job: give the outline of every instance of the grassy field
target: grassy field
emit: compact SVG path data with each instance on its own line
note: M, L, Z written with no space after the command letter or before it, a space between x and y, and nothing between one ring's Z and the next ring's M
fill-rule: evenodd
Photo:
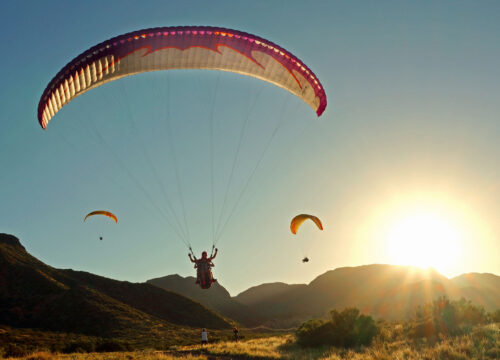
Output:
M370 347L348 350L344 349L324 347L311 349L299 347L296 343L293 335L285 335L246 340L238 342L227 341L210 344L206 346L197 345L173 347L164 351L156 351L152 350L135 352L92 353L86 354L54 354L46 352L41 352L15 359L22 360L57 360L61 359L74 360L86 359L105 360L118 359L129 360L136 359L141 360L160 359L169 360L173 359L202 360L220 359L224 360L233 359L248 360L252 359L269 360L273 359L304 360L308 359L319 360L389 360L394 359L417 360L433 360L500 359L500 329L499 324L492 324L476 328L467 335L448 338L444 337L433 342L423 339L415 342L395 334L389 334L393 339L387 339L387 334L380 336Z
M85 360L151 360L155 359L164 360L205 360L208 358L203 355L192 355L172 354L168 354L152 351L140 351L142 352L100 353L78 354L55 354L43 352L34 353L28 356L20 358L6 358L13 360Z
M49 353L98 352L140 350L148 349L163 350L169 349L174 345L190 345L199 343L201 329L187 328L166 331L162 329L150 328L148 337L143 334L121 338L101 338L79 334L45 331L33 329L14 328L0 324L0 359L4 353L10 353L17 356L38 351L43 351ZM242 338L246 340L284 334L285 332L261 328L245 330ZM219 343L230 340L233 336L232 331L209 330L210 342Z
M312 349L302 348L296 345L293 336L288 335L263 339L257 339L239 343L232 343L228 342L210 345L205 348L198 346L181 347L179 350L192 353L196 351L214 356L221 356L221 358L278 359L301 360L311 359L318 360L367 360L371 359L386 360L394 359L419 360L433 360L450 359L455 360L478 359L500 359L500 330L498 324L494 324L479 328L468 335L442 339L433 343L425 341L414 342L407 339L397 339L393 341L383 341L379 338L369 347L352 350L325 347Z

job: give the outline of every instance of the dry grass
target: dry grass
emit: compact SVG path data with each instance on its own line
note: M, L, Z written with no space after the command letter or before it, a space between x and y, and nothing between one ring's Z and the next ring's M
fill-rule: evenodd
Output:
M237 342L230 341L204 345L185 346L175 348L180 352L188 352L203 353L212 355L241 356L239 357L248 356L269 359L279 359L281 355L278 348L287 341L290 336L289 336L270 337Z
M64 354L53 354L45 352L38 352L22 358L6 358L9 360L207 360L207 357L203 355L192 355L188 354L184 355L168 354L163 352L153 351L143 351L139 352L104 353Z
M301 348L295 344L293 336L289 335L257 339L237 343L233 342L224 342L203 346L199 345L176 348L180 352L189 352L229 358L229 356L251 359L270 359L305 360L309 359L316 360L404 360L439 360L443 359L456 360L479 359L500 359L500 330L498 325L494 324L478 328L472 334L442 339L434 343L430 343L424 340L414 341L404 338L400 338L390 341L378 341L369 347L352 350L325 347L319 348Z
M16 360L81 360L85 359L102 360L147 360L160 359L164 360L183 359L187 360L234 359L249 359L270 360L275 359L298 360L405 360L437 360L500 359L500 329L498 323L479 327L467 335L440 339L433 343L423 339L414 341L396 334L392 340L384 340L380 338L370 347L351 350L325 347L321 348L305 349L297 346L292 335L276 336L237 342L227 341L207 345L183 346L176 347L166 352L150 351L113 353L63 354L54 354L43 352L35 353Z

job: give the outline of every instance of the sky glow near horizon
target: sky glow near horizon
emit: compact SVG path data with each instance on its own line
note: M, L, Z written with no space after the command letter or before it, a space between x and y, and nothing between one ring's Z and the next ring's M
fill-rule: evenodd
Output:
M255 165L259 165L221 237L214 276L233 294L265 282L308 283L319 274L338 267L383 263L432 267L449 277L469 272L500 273L500 83L499 4L492 2L360 2L284 1L224 2L118 2L91 2L81 3L20 1L0 4L0 24L5 49L0 60L3 81L0 90L0 231L16 235L31 254L52 266L86 271L121 280L140 281L169 274L194 275L187 250L155 206L167 211L165 197L169 197L181 223L183 202L190 236L196 253L210 247L213 225L217 225L242 124L248 116L248 126L227 198L226 214L230 213ZM111 37L144 28L181 25L212 25L249 32L280 45L301 59L318 76L327 94L328 106L320 118L305 104L282 89L242 75L209 71L171 71L128 77L92 90L69 103L53 119L44 133L36 118L37 104L45 86L66 63L90 47ZM301 212L320 216L325 231L305 222L295 237L289 231L289 220ZM214 116L214 220L212 214L208 125L212 107ZM119 223L96 218L83 222L86 213L101 209L115 212ZM284 119L260 164L259 157L280 119ZM176 160L181 184L181 196L174 171ZM305 265L300 261L305 254L312 260ZM85 20L74 22L74 14Z

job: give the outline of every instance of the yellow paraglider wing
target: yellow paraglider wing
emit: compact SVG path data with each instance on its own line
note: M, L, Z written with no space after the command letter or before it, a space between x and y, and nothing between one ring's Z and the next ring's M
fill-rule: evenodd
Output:
M296 216L292 219L290 226L291 232L294 234L296 234L299 228L304 221L309 219L313 221L317 226L320 230L324 230L321 222L319 218L315 216L307 214L301 214Z
M117 217L112 213L107 211L99 210L100 211L95 211L88 213L84 219L84 223L89 217L96 215L101 215L106 216L112 219L117 223Z

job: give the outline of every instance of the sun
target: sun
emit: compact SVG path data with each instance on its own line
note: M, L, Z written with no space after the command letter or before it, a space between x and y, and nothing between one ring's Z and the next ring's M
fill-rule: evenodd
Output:
M416 213L404 215L390 226L387 233L388 249L390 257L393 263L404 265L411 265L425 268L432 267L441 272L445 272L458 263L461 253L461 234L456 225L449 219L438 213L428 212L423 211Z

